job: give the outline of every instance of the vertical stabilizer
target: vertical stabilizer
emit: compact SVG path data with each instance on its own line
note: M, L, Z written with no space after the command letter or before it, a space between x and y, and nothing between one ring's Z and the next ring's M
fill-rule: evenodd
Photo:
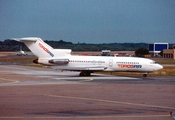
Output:
M33 37L28 37L24 38L14 39L17 41L22 42L31 50L33 54L39 58L47 58L54 57L54 56L53 52L52 54L53 48L44 42L41 38Z

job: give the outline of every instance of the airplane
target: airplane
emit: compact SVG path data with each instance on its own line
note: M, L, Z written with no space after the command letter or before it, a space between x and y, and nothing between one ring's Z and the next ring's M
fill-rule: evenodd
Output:
M107 56L109 57L103 56L77 56L71 55L72 50L70 49L55 49L50 46L44 42L41 38L35 37L27 37L23 38L14 38L12 39L21 42L23 42L31 51L37 58L37 59L33 61L34 63L41 64L49 66L51 66L56 69L62 70L75 71L80 71L79 77L80 76L90 76L92 72L99 71L111 71L111 72L115 71L122 72L139 72L143 73L143 77L147 77L147 73L159 70L163 68L163 66L150 59L145 58L131 57L121 57Z
M24 56L28 54L24 54L26 53L22 50L22 46L20 46L20 50L18 54L16 55L19 56Z

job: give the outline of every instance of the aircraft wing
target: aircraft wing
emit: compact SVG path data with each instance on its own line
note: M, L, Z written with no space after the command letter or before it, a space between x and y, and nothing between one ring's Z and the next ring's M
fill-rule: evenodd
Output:
M87 70L92 71L102 71L106 69L108 68L104 66L87 66L89 67L81 66L70 67L68 66L69 67L65 66L54 66L51 68L63 70L77 71L89 71Z

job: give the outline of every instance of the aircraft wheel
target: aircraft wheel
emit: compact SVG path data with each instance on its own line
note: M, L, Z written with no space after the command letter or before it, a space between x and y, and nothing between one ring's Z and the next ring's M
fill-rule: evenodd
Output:
M90 72L86 72L86 76L90 76Z
M143 77L147 77L147 74L143 74Z
M80 72L79 76L86 76L88 75L84 72Z
M89 72L80 72L79 76L90 76L91 73Z
M80 72L79 76L84 76L84 73L82 72Z

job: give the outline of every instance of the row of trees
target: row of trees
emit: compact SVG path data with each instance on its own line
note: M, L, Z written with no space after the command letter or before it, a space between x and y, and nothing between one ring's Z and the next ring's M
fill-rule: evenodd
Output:
M147 49L148 48L148 44L144 43L112 43L94 44L80 43L74 44L71 42L67 42L62 40L58 41L53 41L45 40L45 42L54 48L58 49L72 49L74 51L99 51L103 50L120 51L134 51L138 49L139 48L143 48ZM19 51L19 46L23 46L22 47L24 51L29 51L29 50L23 43L12 40L6 39L8 40L6 40L2 42L0 40L0 51Z

